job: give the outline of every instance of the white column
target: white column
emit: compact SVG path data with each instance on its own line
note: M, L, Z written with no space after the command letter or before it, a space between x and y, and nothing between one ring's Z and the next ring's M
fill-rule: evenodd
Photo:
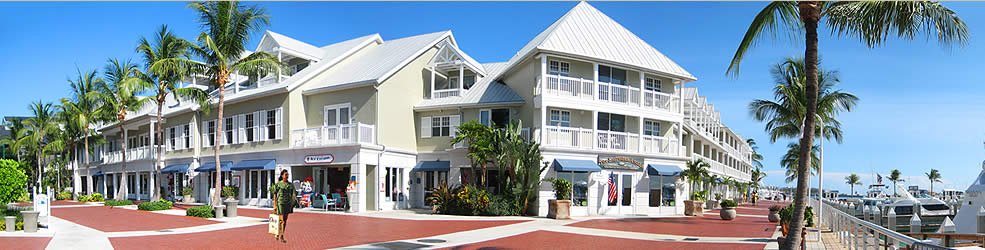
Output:
M435 79L435 70L434 66L430 66L429 68L431 72L430 77L431 93L430 91L431 99L435 99L434 92L436 88L435 87L436 84Z
M464 91L464 68L463 64L459 64L459 78L458 76L459 84L459 88L460 94L458 95L462 95L462 93L460 92Z
M683 140L684 138L683 136L684 132L683 125L681 122L677 122L679 123L676 123L678 131L677 130L678 143L679 145L672 145L673 147L677 147L679 148L684 145L685 145ZM687 156L687 153L683 152L678 152L679 157L680 156ZM678 149L678 151L682 151L680 150Z
M639 71L639 83L640 85L639 90L640 88L639 103L640 107L643 107L645 103L644 96L645 98L645 89L646 91L645 84L645 74L643 71Z
M592 113L593 117L592 122L592 144L590 148L597 148L598 146L598 111L593 110Z
M155 127L157 126L156 121L157 120L151 120L149 126L149 135L150 133L149 142L149 147L151 148L150 152L152 155L152 157L156 157L158 148L156 146L156 131Z
M141 173L137 171L134 171L135 177L134 183L133 183L136 189L136 196L137 200L140 200L140 196L142 192L141 177Z
M643 152L644 132L644 118L642 117L638 117L638 130L639 138L637 143L638 149L637 147L637 152Z
M546 78L548 74L547 69L548 59L546 55L541 54L540 57L541 60L540 65L540 71L539 86L541 89L540 91L542 92L544 87L547 83L547 78Z
M277 74L277 81L279 84L282 80L282 68L281 70L279 66L278 68ZM279 47L278 50L277 54L278 58L278 62L281 62L282 64L282 53Z

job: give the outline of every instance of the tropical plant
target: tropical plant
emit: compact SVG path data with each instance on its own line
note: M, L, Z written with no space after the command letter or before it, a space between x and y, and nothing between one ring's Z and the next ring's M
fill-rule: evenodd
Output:
M83 161L81 161L85 168L89 168L90 158L90 138L93 134L91 127L95 123L105 119L107 115L103 112L106 110L100 108L99 86L104 84L102 79L98 75L96 71L86 71L84 72L77 70L77 77L73 80L69 80L71 91L71 98L62 98L62 104L68 115L71 116L72 125L80 130L83 141Z
M63 146L61 141L51 135L60 131L56 121L56 106L51 103L45 103L38 101L29 106L34 117L29 118L24 121L25 127L28 131L28 136L22 138L28 141L24 145L30 145L36 157L37 171L35 174L39 188L42 185L44 160L44 156L50 153L61 151Z
M750 178L751 182L750 183L751 188L758 192L760 185L762 181L767 175L760 167L754 167L751 171Z
M122 146L121 155L121 173L126 177L127 165L127 155L128 147L125 129L127 121L127 112L134 112L138 110L150 101L150 98L137 95L150 88L150 83L138 77L139 73L137 66L129 61L122 62L117 59L109 59L104 74L104 83L99 86L99 95L101 103L105 113L114 115L116 124L119 129L120 145ZM120 198L126 198L128 193L126 179L121 177L118 192L115 197Z
M889 37L912 39L921 33L935 36L941 44L965 44L970 36L967 28L962 20L951 10L936 2L922 1L904 2L882 1L832 2L808 1L779 1L770 3L756 15L742 39L728 67L727 74L737 74L742 60L748 50L764 37L780 37L785 34L793 38L805 33L805 50L806 94L808 92L806 116L801 141L801 159L809 158L809 149L814 145L813 136L816 119L818 98L818 29L825 16L834 36L845 36L857 38L869 47L876 47L887 41ZM804 222L803 214L807 209L807 180L811 162L803 161L798 166L799 172L797 189L794 202L796 211L792 219L792 230L790 240L782 242L781 249L792 249L802 241L800 233Z
M781 160L780 165L786 169L785 176L786 176L785 181L788 183L792 182L798 178L799 172L797 165L799 162L800 152L799 154L800 148L799 143L789 143L787 147L787 152L783 156ZM812 149L811 158L811 175L815 175L819 170L819 164L816 164L821 160L818 156L819 152L819 148L816 144Z
M887 179L891 181L893 183L894 191L894 195L897 195L897 189L896 187L898 182L905 182L901 175L901 171L897 169L893 169Z
M496 129L493 139L496 150L495 162L501 173L507 173L500 181L498 190L510 190L510 194L517 199L518 206L524 211L529 207L529 203L536 200L537 194L541 181L540 175L549 165L540 163L543 159L540 150L540 144L536 142L527 140L521 135L521 123L511 123L500 129Z
M554 191L555 199L560 200L570 200L572 195L571 191L572 189L572 183L565 179L561 178L554 178L549 181L553 184L552 185Z
M930 182L930 193L932 194L934 193L933 188L935 182L939 183L943 182L941 181L942 177L940 173L937 169L931 169L931 171L925 174Z
M104 201L104 198L102 194L100 193L93 193L91 196L91 201L95 202L99 202Z
M6 204L17 201L18 198L27 193L26 184L29 178L19 166L21 164L13 160L5 160L0 160L0 204Z
M758 152L758 146L755 140L751 138L750 138L746 140L746 141L752 151L751 158L753 164L756 169L760 169L763 168L762 160L764 159L762 155Z
M193 188L189 186L184 186L186 187L183 187L181 192L183 196L184 195L192 195L193 191Z
M860 177L857 174L853 173L848 176L845 177L846 183L847 185L848 183L851 187L851 194L855 194L854 190L854 186L857 185L861 185Z
M203 206L197 206L189 208L186 211L186 216L198 217L203 218L214 218L215 216L213 208L210 206L205 205Z
M736 201L732 199L725 199L720 202L720 206L723 208L733 208L738 206L736 205L738 205Z
M476 185L481 186L488 186L486 179L488 172L487 168L488 164L492 162L498 154L498 148L495 144L495 136L496 132L490 127L473 120L459 126L455 137L452 137L451 144L467 143L468 157L471 161L473 168L478 168L480 172L476 179Z
M703 196L702 199L696 199L695 196L697 187L701 181L711 175L709 171L710 165L706 162L701 159L699 159L695 161L688 161L686 164L686 169L682 172L682 176L685 177L690 186L690 196L692 200L703 200Z
M195 10L198 15L198 20L203 30L198 36L198 46L192 46L192 51L205 63L199 68L209 80L212 88L217 89L217 122L216 127L223 127L225 88L227 84L237 84L230 81L230 76L234 74L249 76L265 76L269 73L279 72L282 64L272 55L265 52L249 52L245 47L252 33L259 31L265 26L269 24L269 18L264 9L254 6L244 6L236 1L217 1L213 2L190 2L189 7ZM220 166L220 154L221 144L217 143L213 148L215 165ZM221 190L221 168L216 168L215 179L215 190ZM221 195L217 191L212 198L213 204L219 204ZM215 141L220 141L222 133L215 133Z
M140 37L136 51L142 55L144 61L145 73L139 74L144 81L151 83L157 110L156 119L157 125L154 132L156 138L164 138L163 131L163 110L168 97L171 96L180 103L183 99L195 100L203 110L208 111L208 95L204 90L194 87L181 87L178 83L195 72L197 63L190 59L192 43L176 36L168 29L166 25L162 25L156 34L152 43L146 37ZM163 163L163 151L155 148L155 161L154 168L156 179L155 183L162 183L160 171ZM154 186L150 192L152 194L151 201L160 199L159 187Z

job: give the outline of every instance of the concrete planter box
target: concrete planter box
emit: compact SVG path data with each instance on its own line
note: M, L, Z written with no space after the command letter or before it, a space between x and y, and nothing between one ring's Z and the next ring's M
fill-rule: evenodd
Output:
M769 222L774 223L778 222L780 221L780 217L778 213L778 211L770 211L768 217Z
M24 231L28 233L32 233L37 232L38 226L38 217L40 213L40 211L22 211L21 214L23 215L24 221Z
M224 214L225 206L223 205L216 205L218 206L213 206L213 209L215 214L215 218L224 218Z
M734 220L736 216L736 211L734 207L723 207L720 211L720 216L722 220Z
M15 230L16 220L16 216L6 216L4 217L5 221L5 231L8 232L14 232Z
M182 200L183 203L194 203L195 201L192 195L183 195Z
M238 200L230 199L228 199L223 202L226 209L226 217L237 217Z
M570 208L573 203L569 200L560 200L550 199L549 202L549 208L547 217L554 219L570 219Z
M703 214L703 208L704 202L701 201L687 200L685 202L684 200L685 206L685 215L688 216L702 216Z

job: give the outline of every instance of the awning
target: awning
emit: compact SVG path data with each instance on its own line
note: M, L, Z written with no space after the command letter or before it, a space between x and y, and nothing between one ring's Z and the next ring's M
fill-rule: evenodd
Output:
M418 162L412 170L412 171L416 172L421 171L450 171L450 161L421 161L423 162Z
M173 164L175 165L170 165L166 167L161 170L161 173L183 173L187 172L188 169L190 164Z
M258 160L248 160L240 161L230 168L234 171L251 170L274 170L276 167L276 161L273 159L260 159Z
M681 174L683 170L680 167L672 165L648 164L647 169L649 175L668 176L677 176Z
M211 161L204 163L199 167L194 170L197 172L214 172L216 169L214 161ZM221 164L221 170L222 172L226 172L231 171L232 162L230 161L222 161Z
M98 171L97 171L91 174L91 176L103 176L103 172L100 170Z
M583 160L561 159L555 159L552 164L555 171L574 172L600 172L601 169L597 162L589 160Z

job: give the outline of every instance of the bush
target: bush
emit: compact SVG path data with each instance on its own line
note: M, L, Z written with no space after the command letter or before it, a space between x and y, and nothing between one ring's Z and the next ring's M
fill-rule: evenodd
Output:
M735 200L729 199L725 199L720 202L720 206L723 208L732 208L737 207L737 203Z
M100 202L104 201L104 198L102 194L100 193L93 193L91 196L90 201L95 202Z
M795 205L791 204L786 207L779 210L779 214L781 218L780 224L789 225L792 219L794 207ZM805 211L804 215L805 227L814 227L814 222L813 215L814 215L812 207L808 206Z
M487 208L480 214L487 216L517 216L521 215L522 209L519 203L516 198L510 196L500 195L494 195L490 197L490 202Z
M91 201L91 196L87 195L80 195L77 197L77 201L80 202L85 203Z
M707 191L705 190L701 191L699 191L692 194L691 196L691 200L696 201L703 201L705 200L707 195Z
M558 200L570 200L571 198L572 184L568 180L559 178L555 178L551 180L554 191L555 197Z
M20 169L18 162L11 160L0 160L0 204L5 204L16 201L21 202L30 201L29 195L26 200L24 197L28 195L26 190L27 176L22 169Z
M63 191L56 194L56 200L68 200L72 199L72 194L71 192Z
M108 200L103 204L106 206L124 206L133 205L133 202L129 200Z
M138 208L140 210L151 211L166 210L171 209L173 204L171 202L164 200L160 200L156 201L139 203Z
M434 190L429 200L432 204L437 206L437 212L442 214L463 215L480 215L485 213L490 203L490 199L488 193L482 189L471 185L465 186L460 186L453 188L448 188L446 184L443 184Z
M222 196L228 198L232 197L233 198L239 197L238 196L238 187L228 186L224 186L222 189Z
M769 211L773 212L777 212L781 210L783 207L779 205L774 205L769 207Z
M186 216L190 216L204 218L214 218L214 211L212 207L210 206L195 206L197 207L192 207L186 210Z
M721 195L721 194L716 193L715 195L714 193L715 200L722 200Z
M182 188L182 195L192 195L193 191L193 188L189 186L185 186L187 187Z

